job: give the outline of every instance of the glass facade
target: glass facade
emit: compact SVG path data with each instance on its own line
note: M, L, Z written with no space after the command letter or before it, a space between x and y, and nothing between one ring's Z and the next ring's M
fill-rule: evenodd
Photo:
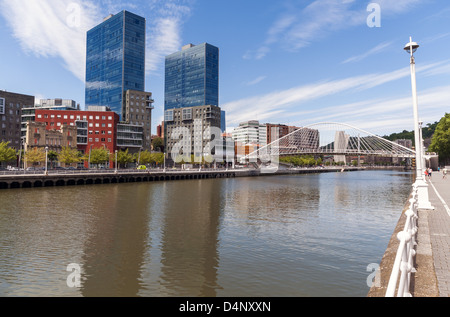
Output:
M146 22L144 18L127 11L123 11L115 15L112 15L99 25L88 31L87 36L86 82L85 102L86 106L108 106L122 118L124 114L124 104L125 94L127 90L145 91L145 34Z
M219 106L219 49L212 45L205 43L198 45L189 45L183 48L183 50L170 55L166 57L165 72L165 110L180 108L208 105Z

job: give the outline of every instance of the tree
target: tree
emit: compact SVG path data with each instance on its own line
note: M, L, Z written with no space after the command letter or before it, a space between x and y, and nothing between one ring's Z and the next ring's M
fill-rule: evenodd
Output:
M77 149L75 149L68 147L63 147L61 151L58 155L58 158L59 162L70 165L70 164L77 163L81 162L82 158L81 154L80 153Z
M164 162L164 154L162 153L153 153L151 154L152 156L153 162L154 162L158 165L162 165Z
M0 145L0 163L13 161L17 159L17 155L16 151L12 148L9 147L9 142L1 142Z
M164 142L162 138L158 137L152 140L152 144L153 150L158 151L163 151L164 149Z
M135 161L135 159L133 155L129 153L128 149L124 150L126 151L118 151L117 156L117 162L125 167L129 163L131 163ZM113 160L115 163L115 153L114 156Z
M45 156L46 154L44 149L36 147L31 150L26 152L25 155L25 162L26 160L27 164L36 165L37 163L44 162L45 160Z
M90 151L90 152L91 153L86 155L89 157L90 154L90 162L90 163L98 165L99 164L103 164L110 160L110 154L108 150L104 148L95 148Z
M153 163L153 160L151 152L147 151L142 151L140 154L140 158L138 153L138 156L137 154L136 161L139 160L139 164L141 165L145 165Z
M446 113L444 117L440 120L436 127L434 134L432 138L431 144L428 149L428 151L438 153L439 157L439 161L445 163L450 160L450 113Z
M52 150L48 151L48 159L51 163L53 167L54 166L54 162L58 160L58 153L55 151Z

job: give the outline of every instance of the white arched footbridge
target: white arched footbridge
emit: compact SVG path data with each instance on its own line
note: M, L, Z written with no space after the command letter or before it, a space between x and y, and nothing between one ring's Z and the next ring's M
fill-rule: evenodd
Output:
M273 162L276 157L285 156L308 155L356 156L368 155L404 158L414 158L416 154L414 150L393 142L371 133L344 123L336 123L324 122L309 125L298 129L278 139L276 128L271 131L272 138L274 141L266 145L243 157L246 162Z

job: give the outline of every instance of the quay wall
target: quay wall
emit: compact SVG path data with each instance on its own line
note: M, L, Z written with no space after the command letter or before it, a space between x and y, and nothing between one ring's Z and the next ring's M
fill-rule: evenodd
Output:
M0 175L0 190L26 188L87 185L108 184L143 182L165 181L190 180L216 178L229 178L280 175L287 175L332 172L354 171L358 168L325 168L321 169L315 168L309 169L281 169L275 172L261 172L261 170L251 169L215 170L205 170L201 171L197 170L158 171L120 171L116 173L113 171L109 172L83 172L44 174L14 174Z

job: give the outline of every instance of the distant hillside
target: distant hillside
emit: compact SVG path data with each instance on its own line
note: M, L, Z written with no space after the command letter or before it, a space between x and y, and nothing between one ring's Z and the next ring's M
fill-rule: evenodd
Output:
M412 140L414 147L415 140L414 135L414 131L408 131L404 130L403 132L398 133L394 133L390 135L382 137L388 140L393 141L400 139L407 139ZM425 128L424 126L422 129L422 135L424 140L432 137L435 131L438 122L436 122L432 124L428 123Z

